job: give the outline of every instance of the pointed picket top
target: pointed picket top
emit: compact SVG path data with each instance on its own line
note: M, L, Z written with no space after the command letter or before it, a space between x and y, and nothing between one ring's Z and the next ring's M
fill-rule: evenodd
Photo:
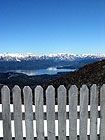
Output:
M88 92L89 90L87 86L88 85L83 84L85 85L82 85L81 89L80 87L80 91L85 92L83 91Z
M78 88L74 85L73 84L69 90L69 140L77 140L77 109L78 95Z
M39 92L43 93L43 89L42 86L38 85L39 86L36 86L35 91L38 95L38 91Z
M10 97L9 99L10 94L10 90L8 86L4 85L1 89L1 95L4 100L6 100L8 98L9 101L7 102L10 102Z
M23 140L23 136L22 121L22 116L21 101L21 90L18 85L15 85L13 89L12 90L13 96L13 100L14 114L14 119L15 133L15 140L19 140L17 139L22 140Z
M49 93L51 91L55 91L55 88L51 85L49 85L46 90L46 93Z
M93 84L90 89L90 140L96 139L97 140L97 125L98 111L98 88L96 84Z
M55 88L51 85L49 86L48 87L46 91L46 98L47 112L47 128L48 140L55 140Z
M100 140L105 140L105 84L103 84L100 90L100 117L101 115L100 122Z
M104 93L105 89L105 84L103 84L100 89L100 93L101 91L100 95L101 94ZM104 99L105 98L101 98L103 102ZM103 95L101 95L101 96L102 96Z
M8 139L12 140L11 124L11 120L10 105L10 88L9 90L8 86L3 86L1 90L2 104L2 112L3 126L3 138L4 140L8 140Z
M12 93L19 94L17 93L19 92L20 93L21 91L20 87L17 85L15 85L12 90ZM18 91L18 92L14 92L17 91Z
M60 85L58 89L58 138L61 140L66 140L66 87L65 89L64 85Z
M17 100L16 102L17 99L17 97L21 105L21 90L19 86L17 85L15 85L12 90L13 98L13 99L16 104Z
M99 87L95 84L93 84L90 89L91 97L93 93L94 94L96 95L95 96L97 96L98 96L98 91L99 93L98 88ZM93 97L94 97L94 95L93 94ZM98 101L97 100L97 102L98 102Z
M97 86L98 85L94 84L90 87L93 88L97 88Z
M36 101L36 97L39 101L38 97L39 99L40 97L40 96L44 96L41 94L43 94L43 90L42 86L39 85L35 87L37 88L34 89L35 99ZM39 93L40 95L39 97ZM36 103L35 102L35 104L36 104Z
M36 117L36 128L37 140L44 140L44 126L43 111L43 88L41 86L37 86L35 89L35 93L34 91L35 97L34 95L35 99L34 102L35 100L35 111L36 115L35 113Z
M8 86L4 85L1 90L1 95L3 100L8 100L8 103L10 103L10 90Z
M86 85L82 85L82 87L80 89L80 140L87 140L87 126L88 112L88 100L89 90L87 86Z
M77 90L78 92L78 89L76 85L72 85L69 90L69 92L71 95L74 94L78 94Z
M6 88L10 89L9 88L7 85L3 85L2 89Z
M24 94L32 92L32 89L28 86L26 86L23 88L23 92Z
M33 131L34 133L33 126L33 116L32 101L32 90L29 86L25 86L23 89L24 99L25 111L25 115L26 129L26 140L34 140L34 134Z
M66 94L66 89L64 85L60 85L58 88L58 95L59 93L62 94L60 93Z
M17 85L15 85L12 90L17 89L21 90L19 89L21 88Z
M5 92L8 94L9 91L10 93L10 90L8 86L4 85L1 89L1 93ZM6 91L7 91L8 92L6 92Z

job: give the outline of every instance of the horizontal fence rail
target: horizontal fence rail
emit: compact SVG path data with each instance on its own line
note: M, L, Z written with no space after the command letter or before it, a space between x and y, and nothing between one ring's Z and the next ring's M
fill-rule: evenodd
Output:
M37 86L34 91L34 95L30 87L26 86L26 88L25 86L22 92L20 88L18 87L20 86L15 86L12 90L12 95L10 94L10 90L7 86L3 86L1 90L2 110L0 113L0 121L2 121L3 131L3 137L1 138L0 139L7 140L13 140L11 139L20 140L24 140L22 139L31 140L45 140L43 139L54 140L58 139L61 140L97 140L105 140L105 85L104 85L100 88L98 88L95 84L90 87L89 89L86 85L83 85L80 89L80 90L74 85L73 84L69 90L68 90L62 85L61 84L57 90L57 98L55 89L52 85L47 88L45 93L41 86ZM13 104L11 105L10 102L10 96L12 96L13 100ZM13 121L14 123L14 137L13 134L13 128L11 125ZM22 93L23 93L24 104L22 104ZM25 127L23 127L23 121L25 121ZM46 100L46 105L44 105L44 100ZM26 136L25 134L25 138L23 134L25 130ZM11 106L14 108L11 112ZM22 108L22 107L24 106L24 112ZM57 99L57 105L55 102ZM34 101L33 103L33 99L34 97ZM68 103L67 105L67 101L68 99Z

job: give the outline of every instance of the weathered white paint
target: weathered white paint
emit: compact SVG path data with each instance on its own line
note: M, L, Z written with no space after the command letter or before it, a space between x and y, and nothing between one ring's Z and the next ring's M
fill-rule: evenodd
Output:
M26 132L26 140L34 140L33 127L33 117L32 102L32 89L31 91L30 87L26 86L27 87L24 87L23 91L24 95L24 99L25 109L25 118Z
M11 120L10 105L10 91L8 87L7 86L3 86L2 90L1 88L2 103L2 112L3 126L3 140L12 140L11 125Z
M59 140L66 140L66 90L64 86L62 84L58 89L58 134Z
M21 102L21 91L19 87L17 86L14 87L12 93L13 91L13 103L14 107L13 105L14 109L14 118L15 132L15 140L23 140L23 136L22 123L22 117Z
M77 108L78 94L78 90L76 86L74 85L73 87L72 85L69 91L69 140L77 140Z
M35 113L36 119L36 128L37 140L44 140L44 126L43 111L43 88L41 86L37 86L35 90L35 109L36 115Z
M88 112L88 93L89 91L86 85L83 85L80 90L80 140L87 140L87 126Z
M105 140L105 84L101 87L100 94L100 140Z
M48 140L55 140L55 90L53 86L49 86L46 91L46 98L47 112L47 126Z
M90 108L91 106L90 111L90 140L97 140L97 125L98 111L98 89L96 85L95 84L91 87L90 96Z

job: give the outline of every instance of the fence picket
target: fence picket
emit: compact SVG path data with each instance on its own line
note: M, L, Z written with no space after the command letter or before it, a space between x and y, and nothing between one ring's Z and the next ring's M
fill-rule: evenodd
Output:
M44 140L44 126L43 111L43 88L41 86L37 86L35 89L35 105L36 119L36 128L37 140Z
M95 84L91 87L90 96L91 94L90 99L90 108L91 106L90 111L90 140L97 140L97 124L98 110L98 89L96 85Z
M10 91L8 87L7 86L3 86L2 90L1 88L2 102L2 112L3 126L3 140L12 140L11 125L11 120L10 105Z
M23 91L24 97L25 111L25 118L26 132L26 140L34 140L33 127L33 117L32 102L32 91L30 87L26 86L27 87L24 87Z
M81 89L80 90L80 140L87 140L87 126L88 112L88 97L89 93L88 95L89 91L86 85L83 85Z
M77 108L78 94L78 90L76 86L74 85L70 87L72 88L69 89L69 140L77 140Z
M1 90L2 112L0 112L0 120L3 120L3 140L13 140L11 139L20 140L24 140L22 139L31 140L35 140L33 139L42 140L46 139L51 140L56 140L54 139L64 140L78 140L77 132L77 128L79 128L79 136L79 140L88 140L86 139L93 140L105 140L105 83L100 89L100 109L98 112L98 99L99 91L97 85L93 84L91 88L90 88L88 89L86 85L84 85L80 88L80 92L78 88L74 85L72 85L68 92L69 97L68 95L69 106L66 107L67 92L65 87L62 85L57 89L57 93L58 97L57 96L58 104L58 112L55 112L55 99L55 89L53 86L49 86L46 91L46 96L44 96L44 92L42 87L38 85L35 89L34 93L35 101L35 112L33 112L32 105L32 91L30 87L26 86L23 90L25 110L26 111L22 113L21 90L19 86L15 86L12 90L13 96L13 112L10 112L10 90L7 86L3 86ZM22 121L25 120L26 130L26 138L23 138L23 134ZM11 126L11 120L14 120L15 132L15 138L12 138L12 134L13 130L11 131L12 127ZM37 136L38 137L34 138L33 119L36 119L36 130ZM44 124L44 120L47 120L47 132L48 136L44 138L44 131L46 132ZM55 136L55 131L56 133L55 126L55 120L58 120L58 137ZM69 133L69 137L67 136L66 138L66 120L69 119L69 127L67 126ZM90 134L91 135L87 136L87 132L88 124L90 124ZM45 107L43 104L44 97L46 97L46 109L48 109L44 112ZM88 111L88 98L90 97L90 107L90 111ZM79 100L80 104L80 111L78 110L77 112L77 106ZM100 133L98 136L97 131L97 127L98 129L100 125ZM77 119L80 119L79 127L77 125ZM78 94L80 93L80 97L78 100ZM100 122L96 120L100 117ZM90 123L88 122L88 118L90 118ZM89 95L89 89L90 89L90 96ZM70 111L66 112L66 109Z
M101 86L100 95L100 140L105 140L105 84L103 84L102 88Z
M47 126L48 140L55 140L55 90L53 86L49 86L46 91L46 98L47 112Z
M17 86L15 86L12 91L13 93L13 98L14 112L14 118L15 132L15 140L23 140L23 136L22 123L22 117L21 102L21 91L19 87Z
M59 85L58 92L58 136L59 140L66 140L66 90L64 86L62 84L60 87Z

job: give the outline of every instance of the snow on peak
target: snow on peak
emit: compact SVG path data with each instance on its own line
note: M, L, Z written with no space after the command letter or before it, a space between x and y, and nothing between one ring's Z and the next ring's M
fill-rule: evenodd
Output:
M9 57L7 56L12 57L19 57L17 58L21 57L20 58L24 57L35 56L37 56L31 53L0 53L0 56Z
M14 61L12 60L16 61L20 61L23 60L32 59L33 58L38 59L39 57L33 54L29 53L0 53L0 59L2 59L6 61Z
M82 55L72 54L61 53L53 54L48 54L40 56L34 55L36 54L28 53L0 53L0 60L10 61L14 61L29 60L44 60L42 59L46 60L44 59L48 60L50 59L51 61L51 59L56 61L59 60L67 60L71 61L79 59L90 58L105 58L105 55L101 55L95 54L97 55L93 54L80 54Z

